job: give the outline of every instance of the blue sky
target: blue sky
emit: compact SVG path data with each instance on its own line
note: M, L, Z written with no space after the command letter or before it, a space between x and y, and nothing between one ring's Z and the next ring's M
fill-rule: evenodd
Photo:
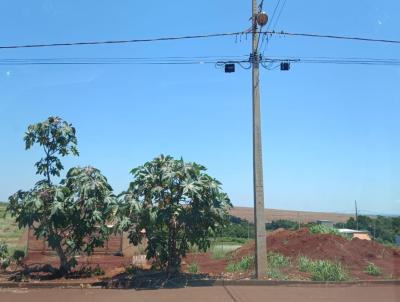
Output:
M162 153L179 157L205 165L211 175L219 179L235 205L252 206L251 71L238 68L235 74L226 74L212 65L200 64L187 66L112 65L68 66L0 66L0 200L4 200L17 189L29 189L38 178L34 173L34 163L41 155L39 148L25 152L22 138L26 127L51 115L59 115L76 126L81 157L64 159L65 168L89 164L101 169L117 192L126 188L130 180L129 170ZM265 193L265 207L300 210L351 212L356 199L362 213L400 213L400 149L399 134L400 126L399 67L295 64L289 72L261 70L262 119ZM241 31L250 27L251 1L206 0L200 1L50 1L2 0L0 6L0 45L140 38L178 35ZM375 1L371 0L303 1L288 1L275 30L399 39L400 18L400 2L396 0ZM0 58L149 57L182 56L239 56L250 54L250 37L236 41L234 37L156 43L7 50L0 50ZM271 38L265 56L344 57L399 58L400 48L396 45L287 37ZM265 1L264 9L271 14L277 1Z

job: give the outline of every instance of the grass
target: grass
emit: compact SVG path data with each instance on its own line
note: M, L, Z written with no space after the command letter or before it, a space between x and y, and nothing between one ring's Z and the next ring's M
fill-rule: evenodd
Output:
M218 245L213 245L210 249L211 255L212 253L212 258L216 260L223 259L225 259L228 253L241 247L241 245L237 245L231 244L228 245L224 244L223 245L217 244Z
M249 240L245 239L239 238L221 237L223 238L218 238L212 242L210 247L207 251L211 253L211 257L216 260L225 259L226 259L227 254L231 252L236 249L240 248L240 247ZM191 245L189 251L192 253L196 253L200 252L197 246L195 245Z
M322 225L315 225L309 228L309 232L313 234L331 234L340 236L341 234L337 229L330 227L329 227Z
M374 276L378 276L382 274L381 269L373 263L371 262L369 262L366 266L364 271L368 274Z
M340 263L333 262L328 260L312 260L304 256L300 256L298 260L298 265L299 271L304 272L310 272L312 281L344 281L348 280L348 276L345 270Z
M189 273L195 274L200 272L199 267L197 263L192 263L188 265L188 269Z
M11 256L16 250L26 251L26 244L21 245L19 241L21 237L24 232L24 229L19 229L17 224L14 219L9 215L5 213L6 208L6 204L0 202L0 241L4 241L8 246L8 251Z
M242 257L241 261L229 263L226 268L226 271L231 273L247 271L254 267L254 261L255 261L253 256L244 256L246 257Z
M267 256L267 277L271 279L281 280L285 280L288 278L280 270L291 265L291 262L290 258L278 253L270 252Z

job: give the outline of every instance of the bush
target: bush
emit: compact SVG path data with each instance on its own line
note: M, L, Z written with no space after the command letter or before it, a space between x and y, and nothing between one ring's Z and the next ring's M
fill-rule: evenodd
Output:
M197 263L191 263L190 265L189 263L188 270L189 272L193 274L195 274L199 272L199 267Z
M373 263L371 262L369 262L367 266L366 266L364 271L368 274L373 276L377 276L381 275L381 272L380 268Z
M330 227L329 227L322 225L314 225L309 228L309 232L313 234L331 234L340 236L341 234L337 229Z
M298 229L299 225L298 226L298 222L293 221L289 220L281 219L279 220L273 221L269 223L266 223L266 230L275 230L281 228L289 230L293 230Z
M4 270L10 265L10 260L8 256L8 247L6 243L4 242L0 242L0 268Z
M307 272L311 273L311 279L314 281L344 281L348 279L347 274L341 264L333 262L326 260L318 260L314 261L304 256L299 258L299 270L303 272Z
M21 250L15 250L12 256L13 260L15 261L17 265L21 265L22 263L22 261L25 256L25 252Z
M246 257L242 257L242 258L239 262L233 263L228 264L226 268L227 272L234 273L234 272L247 271L253 267L254 267L255 261L253 256L244 256Z

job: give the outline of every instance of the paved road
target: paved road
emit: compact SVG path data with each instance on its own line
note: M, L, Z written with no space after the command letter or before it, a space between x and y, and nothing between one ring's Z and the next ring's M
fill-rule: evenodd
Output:
M396 302L400 301L400 286L373 286L321 287L298 287L276 286L242 286L226 287L217 286L213 287L198 287L175 289L149 290L114 290L92 289L36 289L32 290L22 289L0 289L0 302L41 302L45 301L66 302L134 302L138 301L143 302L214 302L240 302L271 301L278 302L282 301L287 302L348 302L370 302Z

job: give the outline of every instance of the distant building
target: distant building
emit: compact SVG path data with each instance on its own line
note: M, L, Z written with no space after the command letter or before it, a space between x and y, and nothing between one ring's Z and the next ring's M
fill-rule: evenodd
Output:
M334 227L334 222L330 220L317 220L317 224L320 225L321 225L332 228Z
M371 237L368 231L362 231L350 229L338 229L339 233L347 235L352 238L356 238L370 241L371 239Z
M395 241L396 245L400 246L400 235L396 235L395 237Z

